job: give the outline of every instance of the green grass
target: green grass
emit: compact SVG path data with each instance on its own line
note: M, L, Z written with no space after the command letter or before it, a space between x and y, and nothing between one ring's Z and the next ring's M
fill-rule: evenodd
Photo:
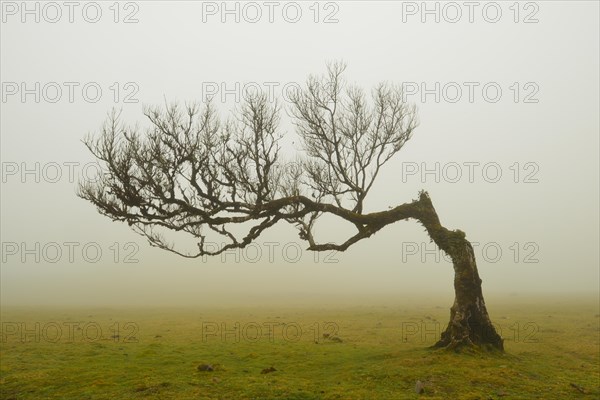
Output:
M113 309L77 310L2 308L2 331L4 335L0 350L0 399L289 399L293 400L328 399L600 399L599 321L597 303L592 300L543 304L495 303L490 311L505 340L506 353L451 353L427 348L435 341L436 329L444 329L449 313L446 305L419 306L415 305L312 308L258 307L184 310L168 309L153 310ZM211 323L225 323L230 332L227 336L202 336ZM24 323L31 331L37 321L41 332L30 332L23 343L20 332L10 334L15 322ZM71 339L67 324L77 322L81 328L88 322L88 340L75 327ZM403 333L402 323L406 327L428 328L427 335ZM425 394L417 395L414 389L417 379L425 383ZM196 370L199 364L211 364L215 370L210 372ZM95 325L101 327L103 338L93 341ZM62 337L54 343L55 325L62 326ZM342 343L323 338L324 332L342 338ZM264 323L277 323L270 338ZM256 334L254 323L262 326L262 337L253 340ZM231 333L235 323L240 323L240 336ZM278 371L261 375L262 370L272 366ZM117 325L121 328L118 338L111 338ZM287 340L283 332L283 324L289 325ZM303 330L299 338L295 335L297 325Z

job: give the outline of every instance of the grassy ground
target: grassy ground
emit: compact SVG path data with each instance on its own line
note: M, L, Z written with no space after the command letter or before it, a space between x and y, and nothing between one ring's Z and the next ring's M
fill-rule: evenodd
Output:
M520 304L517 300L504 304L497 300L490 311L505 340L506 354L457 354L428 349L445 325L450 311L445 304L310 308L258 307L233 308L136 310L132 309L2 309L2 341L0 351L0 399L344 399L600 399L600 335L597 298L567 302L562 301ZM417 379L423 382L425 392L419 396L414 392ZM211 365L213 371L198 371L198 365ZM277 371L260 373L271 366Z

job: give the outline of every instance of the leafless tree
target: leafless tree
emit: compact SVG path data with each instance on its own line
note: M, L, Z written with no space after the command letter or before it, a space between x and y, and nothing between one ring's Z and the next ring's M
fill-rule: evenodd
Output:
M150 122L150 128L142 134L122 124L116 111L109 116L99 136L86 138L85 144L106 170L96 181L80 183L78 195L94 204L100 213L115 221L126 221L131 228L148 239L151 245L191 258L218 254L231 249L242 248L253 242L266 230L281 221L294 225L310 251L345 250L390 224L403 220L414 219L423 225L432 240L452 258L455 272L455 301L451 309L450 322L435 346L450 348L478 346L503 350L503 340L495 331L486 309L472 246L462 231L443 228L428 193L421 191L417 199L384 211L368 213L363 212L365 201L381 169L408 141L418 124L416 109L405 102L400 87L383 83L373 89L370 98L360 89L343 81L344 64L332 63L323 77L310 76L305 87L292 95L290 113L305 153L300 168L282 168L280 121L281 107L263 94L250 95L233 113L233 117L222 121L212 103L146 108L144 113ZM316 221L327 213L355 226L346 239L337 243L316 241L314 233ZM164 231L184 232L197 239L197 250L191 253L179 250L165 239ZM206 247L205 235L207 231L220 236L226 244L217 249Z

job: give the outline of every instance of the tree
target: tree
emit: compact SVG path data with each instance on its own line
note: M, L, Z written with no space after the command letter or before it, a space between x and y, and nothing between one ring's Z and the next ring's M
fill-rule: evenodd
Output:
M390 224L411 218L422 224L432 240L452 258L455 274L455 298L448 325L435 346L455 349L464 346L478 346L503 350L503 341L491 323L484 300L472 245L461 230L449 230L442 225L428 193L422 190L417 199L384 211L363 213L364 202L381 169L408 141L418 124L416 109L405 102L400 87L384 83L374 87L370 102L363 91L341 79L346 65L334 63L328 66L328 73L322 77L311 76L304 87L292 96L290 112L305 154L300 161L301 168L289 169L276 168L281 164L280 104L259 93L248 97L229 119L222 121L211 101L198 105L156 107L146 108L144 113L151 123L144 135L121 124L118 112L110 114L99 136L85 138L84 143L106 169L96 181L80 183L78 195L94 204L100 213L115 221L125 221L136 232L146 237L151 245L191 258L218 254L228 250L245 247L278 222L286 222L298 228L300 239L306 242L310 251L345 250ZM314 236L316 220L327 214L351 223L355 230L345 241L338 243L320 243ZM190 253L180 251L165 239L164 230L186 233L197 239L197 251ZM209 249L205 242L206 230L226 241L220 249Z

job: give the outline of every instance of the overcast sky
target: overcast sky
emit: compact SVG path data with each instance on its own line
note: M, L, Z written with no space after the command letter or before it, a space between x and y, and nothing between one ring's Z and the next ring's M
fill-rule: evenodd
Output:
M452 265L437 253L420 226L413 221L397 223L341 253L308 254L293 228L282 224L265 233L253 248L205 260L187 260L150 246L123 223L113 223L75 195L77 181L95 172L94 160L81 142L86 134L97 132L111 108L118 107L127 123L145 125L142 105L201 100L212 93L225 116L245 87L260 87L285 101L286 90L303 83L309 74L323 74L327 61L347 61L346 79L368 89L381 80L404 85L407 101L418 105L421 124L403 150L386 166L366 202L367 211L383 210L415 199L420 189L427 189L445 227L463 230L474 244L485 293L507 295L538 293L597 293L599 276L599 4L594 1L489 2L457 3L371 1L305 2L199 2L183 1L94 2L55 3L2 1L1 48L1 157L2 165L1 232L2 236L1 299L3 304L195 304L206 302L324 298L411 293L452 297ZM342 239L351 232L345 223L329 219L316 234L324 241ZM294 128L285 117L281 129L293 141Z

